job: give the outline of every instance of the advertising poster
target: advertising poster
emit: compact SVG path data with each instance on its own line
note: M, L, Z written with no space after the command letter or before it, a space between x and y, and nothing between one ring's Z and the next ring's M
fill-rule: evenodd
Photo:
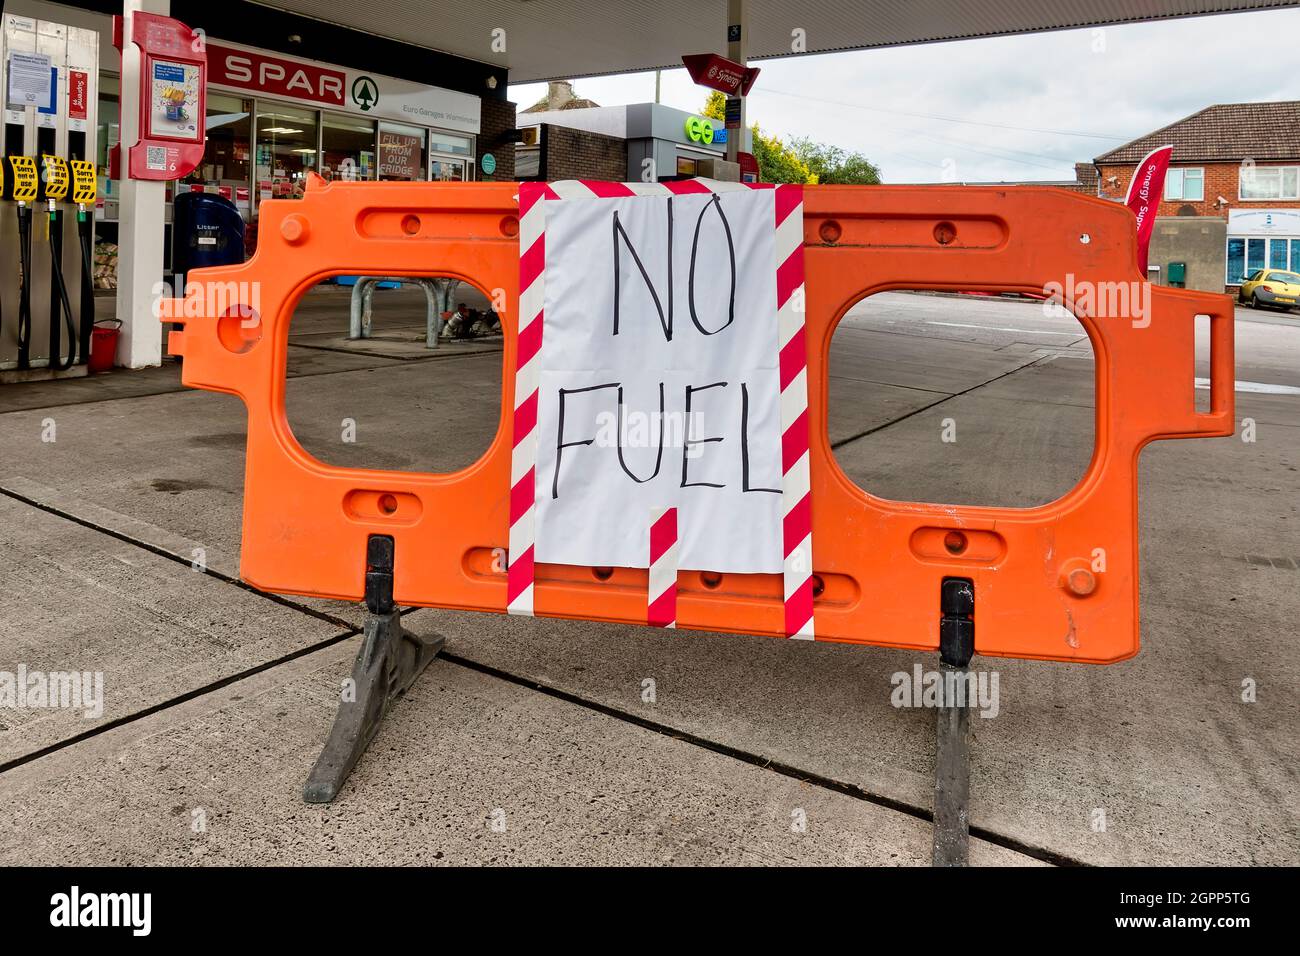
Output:
M198 125L200 68L196 65L156 60L152 62L149 98L149 136L194 140L199 136Z

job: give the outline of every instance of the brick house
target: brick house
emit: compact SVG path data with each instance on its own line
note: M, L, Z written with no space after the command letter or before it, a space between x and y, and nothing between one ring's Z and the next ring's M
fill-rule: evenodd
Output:
M1093 161L1098 173L1097 195L1122 202L1138 163L1152 149L1169 143L1175 147L1152 242L1152 264L1166 270L1173 261L1187 265L1187 286L1235 292L1243 277L1260 268L1300 270L1300 101L1213 105L1100 156Z

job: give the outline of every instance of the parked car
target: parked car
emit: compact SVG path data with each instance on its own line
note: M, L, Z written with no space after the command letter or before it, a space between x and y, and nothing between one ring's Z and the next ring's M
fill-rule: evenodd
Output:
M1254 272L1241 286L1238 300L1255 308L1266 306L1287 309L1293 309L1300 305L1300 276L1293 272L1271 269L1265 269Z

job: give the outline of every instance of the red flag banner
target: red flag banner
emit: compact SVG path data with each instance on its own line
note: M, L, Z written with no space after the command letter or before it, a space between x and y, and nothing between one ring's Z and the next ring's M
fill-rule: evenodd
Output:
M683 55L682 61L695 84L718 90L730 96L747 95L760 70L756 68L749 68L716 54L698 54L694 55Z
M1125 203L1135 213L1138 244L1138 262L1141 273L1145 277L1147 272L1150 241L1168 167L1172 156L1173 145L1166 145L1152 150L1137 166L1132 180L1129 185Z

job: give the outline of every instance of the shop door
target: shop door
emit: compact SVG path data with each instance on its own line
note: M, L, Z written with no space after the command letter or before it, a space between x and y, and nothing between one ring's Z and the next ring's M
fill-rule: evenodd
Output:
M430 166L430 180L435 181L463 181L468 180L468 164L466 159L456 157L432 156Z

